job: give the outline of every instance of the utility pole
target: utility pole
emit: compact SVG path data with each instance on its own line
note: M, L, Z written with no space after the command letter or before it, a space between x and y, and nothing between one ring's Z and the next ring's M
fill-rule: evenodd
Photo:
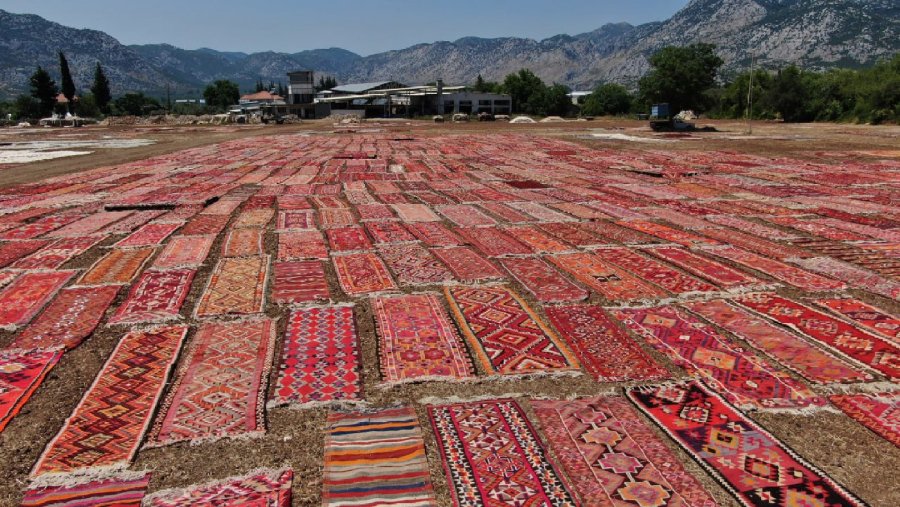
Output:
M748 134L752 136L752 90L754 71L754 53L751 51L750 73L748 89L748 107L747 112L748 130Z

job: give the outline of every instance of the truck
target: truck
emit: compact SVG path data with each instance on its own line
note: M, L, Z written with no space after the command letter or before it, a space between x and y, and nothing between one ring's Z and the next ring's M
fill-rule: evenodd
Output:
M651 129L655 131L677 131L694 130L695 124L686 121L679 115L671 115L669 103L659 103L651 105L651 113L649 119Z

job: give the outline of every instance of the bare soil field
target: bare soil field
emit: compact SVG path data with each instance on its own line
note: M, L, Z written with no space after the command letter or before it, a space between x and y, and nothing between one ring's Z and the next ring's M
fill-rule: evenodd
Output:
M79 129L0 129L0 151L9 143L140 139L153 143L129 148L89 147L88 154L0 167L0 388L0 430L0 505L15 505L64 484L72 498L110 479L148 478L137 496L250 474L259 469L292 469L291 505L338 505L344 488L378 498L377 484L401 484L380 499L430 498L440 505L519 505L657 505L900 505L900 257L900 126L752 123L699 120L714 132L654 133L642 121L601 119L553 124L447 123L387 120L340 126L324 120L295 125L194 127L87 127ZM364 432L372 456L353 459L353 445L340 448L336 414L363 416L411 406L425 453L378 455L397 441ZM383 478L390 464L426 478L410 482ZM350 320L323 324L325 316L350 305ZM59 303L79 290L89 299L67 307ZM338 473L348 461L361 468L350 480ZM548 425L550 406L561 419ZM119 291L101 303L110 285Z

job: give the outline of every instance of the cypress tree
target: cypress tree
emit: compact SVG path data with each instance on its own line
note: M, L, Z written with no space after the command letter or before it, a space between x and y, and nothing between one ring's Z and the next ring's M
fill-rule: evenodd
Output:
M59 51L59 60L61 79L61 91L68 101L68 110L71 112L73 108L76 89L74 82L72 78L67 60L63 52Z
M103 113L108 114L109 110L109 104L111 101L111 94L108 80L99 62L96 65L93 84L91 90L97 105Z
M30 78L31 96L40 101L40 114L43 118L49 116L53 111L59 91L56 84L52 79L47 71L39 66Z

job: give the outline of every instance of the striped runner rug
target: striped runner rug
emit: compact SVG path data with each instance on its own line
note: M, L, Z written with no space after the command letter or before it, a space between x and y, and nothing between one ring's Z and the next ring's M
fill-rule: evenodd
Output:
M415 411L409 406L372 412L342 413L329 413L326 432L323 505L327 507L355 507L363 505L389 505L393 507L426 507L437 506L433 492L423 439Z
M147 474L133 479L113 478L98 480L70 486L58 486L30 489L25 492L20 507L140 507L150 480L151 476Z

